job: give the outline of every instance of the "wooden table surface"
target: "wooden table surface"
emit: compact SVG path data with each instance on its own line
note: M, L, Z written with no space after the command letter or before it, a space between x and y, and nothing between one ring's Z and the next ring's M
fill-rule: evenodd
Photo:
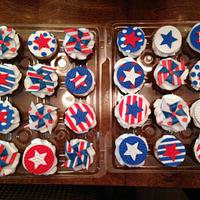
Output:
M170 0L166 1L160 0L131 0L89 0L85 1L77 0L8 0L0 0L0 24L10 23L27 24L33 23L34 24L86 24L96 24L103 26L110 21L115 20L154 20L158 21L169 20L178 20L182 21L187 20L200 20L200 7L199 0L175 0L177 1ZM99 178L88 178L82 179L76 178L68 181L61 177L56 177L60 180L56 183L67 184L86 184L109 185L125 185L167 187L200 187L200 174L185 174L180 172L173 174L168 173L161 175L162 174L156 175L155 173L143 174L139 173L133 174L117 174L107 173ZM40 183L40 180L36 179L22 179L20 183ZM54 177L44 177L44 182L53 183L55 182ZM14 183L15 181L11 176L3 182L7 183L11 182ZM194 8L196 12L194 14Z

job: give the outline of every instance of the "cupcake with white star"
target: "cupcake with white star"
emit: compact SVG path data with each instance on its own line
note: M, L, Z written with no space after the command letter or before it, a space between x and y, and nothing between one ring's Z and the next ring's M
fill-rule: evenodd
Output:
M185 84L185 81L187 77L189 71L187 67L184 63L183 61L179 62L171 58L161 59L160 61L156 67L154 71L154 78L156 82L157 86L164 90L169 91L175 90Z
M48 32L49 31L45 31L39 30L41 31L36 31L32 32L28 39L27 43L30 51L33 55L39 59L46 59L50 58L56 54L58 46L57 41L54 35L53 34Z
M54 174L57 170L57 165L56 150L55 146L46 140L42 140L42 139L37 138L33 140L32 140L31 144L27 146L23 154L23 156L22 160L23 166L30 174L39 175L50 175Z
M135 58L141 55L141 53L145 50L147 41L145 38L145 34L141 28L137 27L133 27L129 26L129 27L123 29L118 33L117 40L117 45L120 52L125 56L131 56L129 57Z
M5 134L9 133L10 132L18 127L20 122L20 118L18 110L14 107L11 104L8 100L4 101L0 101L0 133Z
M115 140L115 155L117 160L122 166L135 167L139 167L144 165L147 157L148 151L148 146L147 142L145 138L140 136L136 136L135 134L126 133L121 135Z
M22 75L18 69L16 65L8 64L0 64L0 96L5 96L3 95L11 94L18 88L20 79L21 79Z
M158 29L155 34L153 38L152 47L156 55L162 57L166 57L175 55L180 49L182 44L182 36L180 32L176 27L167 25L169 26L164 26Z
M133 58L129 58L127 57L119 60L115 63L114 70L114 82L117 87L124 93L135 93L139 91L143 86L145 81L145 72L142 66L136 62Z
M186 130L187 127L191 119L189 113L189 108L186 102L180 97L176 95L170 94L166 95L164 95L161 99L157 99L154 103L154 112L156 119L157 124L163 128L163 129L168 131L171 132L178 132Z
M77 96L86 96L92 91L93 91L95 84L94 74L90 69L86 67L82 67L76 66L76 67L69 70L66 75L65 84L68 91Z
M19 37L15 30L16 29L14 29L10 27L4 26L0 26L0 59L9 59L7 60L14 58L18 55L18 51L20 47L20 42Z
M117 120L122 127L127 129L132 128L141 127L147 120L151 112L150 107L150 105L148 101L143 95L137 94L130 94L121 98L117 105L116 105L114 113Z
M191 85L194 90L199 91L200 89L200 61L198 61L192 68L189 74L189 78L191 82Z

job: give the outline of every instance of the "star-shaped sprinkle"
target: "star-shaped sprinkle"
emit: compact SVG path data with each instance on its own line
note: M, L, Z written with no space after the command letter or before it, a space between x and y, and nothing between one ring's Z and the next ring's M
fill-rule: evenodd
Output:
M78 125L82 122L85 122L86 124L86 117L88 113L89 112L85 112L81 111L78 107L77 112L77 113L72 115L71 117L75 119L76 121L76 125Z
M127 116L128 114L132 115L136 118L138 113L143 111L143 109L139 107L138 106L137 100L133 105L127 104L128 111L126 113Z
M3 111L1 111L0 114L0 122L5 123L6 123L6 117L8 113L9 112Z
M131 156L131 157L135 162L137 155L140 155L144 153L142 152L138 149L138 147L139 143L138 142L134 144L133 145L128 143L126 144L127 148L126 153L125 151L124 155Z
M81 76L83 75L80 75L77 71L76 74L74 78L70 79L73 83L74 81L75 87L76 89L80 88L82 86L87 86L86 82L85 81L85 80L87 76L85 75Z
M0 84L7 85L8 84L6 79L7 79L9 75L7 74L1 74L0 72Z
M134 31L130 34L126 34L124 35L126 39L124 43L126 45L130 44L132 46L135 48L136 47L136 43L140 40L142 39L138 37L137 38L135 31Z
M48 153L44 153L42 154L38 153L37 149L36 151L35 149L35 153L34 157L33 157L28 160L34 163L34 168L36 169L41 165L47 165L46 160L45 162L45 158L47 154Z
M135 82L137 78L141 76L140 74L136 73L134 68L133 68L129 71L124 71L125 77L126 78L122 81L125 82L130 81L135 87Z
M172 30L170 31L166 34L161 34L163 40L162 41L160 45L167 45L170 49L172 47L172 43L176 41L178 39L172 36Z
M50 38L46 38L41 34L40 33L40 37L34 41L38 46L39 50L41 50L43 48L50 48L48 44L48 42L52 39Z
M165 145L165 149L166 149L165 153L162 155L165 156L169 157L174 161L175 161L177 154L178 156L181 152L180 151L176 149L176 144L172 144L174 145Z

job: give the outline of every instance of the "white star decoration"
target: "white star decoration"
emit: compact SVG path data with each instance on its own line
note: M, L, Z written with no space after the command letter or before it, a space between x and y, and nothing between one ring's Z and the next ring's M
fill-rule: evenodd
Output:
M34 157L33 157L28 160L34 163L34 168L36 169L41 165L47 165L46 160L45 162L45 158L47 154L48 153L39 154L37 150L35 150L35 154Z
M76 71L76 76L74 78L70 79L71 81L75 83L75 88L79 88L81 86L87 86L86 82L85 84L85 80L87 76L88 75L81 76L83 75L81 75L77 72Z
M128 155L132 157L131 158L135 161L136 160L136 156L142 154L144 154L138 149L138 145L139 143L138 142L132 145L128 143L126 144L127 148L126 153L125 151L124 155Z
M124 71L126 78L125 76L124 82L129 81L134 85L135 85L135 82L137 78L141 76L140 74L136 73L134 68L132 68L131 71Z

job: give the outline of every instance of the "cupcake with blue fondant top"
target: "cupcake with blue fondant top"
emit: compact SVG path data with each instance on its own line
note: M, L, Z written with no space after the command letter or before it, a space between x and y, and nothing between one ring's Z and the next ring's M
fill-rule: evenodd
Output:
M129 27L122 29L119 33L117 37L117 43L119 51L125 56L129 56L134 58L137 57L145 50L147 41L145 38L145 35L142 29L138 27L133 27L129 26Z
M53 56L57 52L57 48L58 46L57 41L55 37L52 33L50 33L47 31L36 31L32 33L31 34L28 39L28 47L30 51L33 55L39 59L47 59Z
M190 72L189 75L190 80L191 82L191 86L195 89L193 90L199 91L200 89L200 61L198 61L193 67Z
M74 95L79 96L86 96L94 89L95 83L94 76L93 72L89 69L85 67L81 67L77 66L78 67L73 68L67 72L66 77L65 83L68 90L70 92Z

